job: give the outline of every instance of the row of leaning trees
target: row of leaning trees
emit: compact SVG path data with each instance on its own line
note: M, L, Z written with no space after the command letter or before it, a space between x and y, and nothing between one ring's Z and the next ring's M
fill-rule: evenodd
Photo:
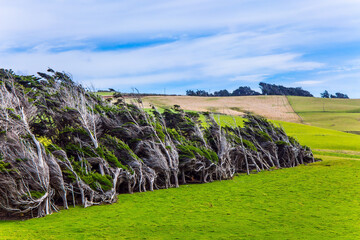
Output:
M81 85L75 83L69 75L49 69L47 73L39 73L40 77L15 75L12 71L0 69L0 218L4 219L37 217L44 216L60 209L79 204L86 207L96 204L115 202L119 193L151 190L163 188L176 187L180 184L210 182L215 180L230 179L237 173L250 173L268 169L292 167L314 161L311 150L300 145L294 138L288 137L282 129L275 127L263 118L248 115L244 127L223 127L216 122L211 114L204 113L205 121L200 122L198 113L183 112L178 106L161 113L154 108L148 112L142 108L140 98L133 104L126 103L119 93L115 95L113 103L104 101L97 95L84 89Z

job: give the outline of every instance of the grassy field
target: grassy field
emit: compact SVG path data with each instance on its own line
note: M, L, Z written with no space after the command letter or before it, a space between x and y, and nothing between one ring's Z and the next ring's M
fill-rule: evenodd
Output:
M245 239L360 239L360 136L316 127L276 121L276 125L280 123L289 134L296 137L300 142L314 148L317 157L321 157L325 161L289 169L283 169L251 175L240 175L231 180L199 185L186 185L176 189L159 190L151 192L120 195L117 204L102 206L96 206L85 209L78 207L60 212L44 218L25 221L0 222L0 239L207 239L211 238L222 239L236 238ZM233 117L219 115L218 119L224 124L231 124ZM236 117L237 124L242 124L242 118Z
M0 239L165 239L331 239L360 239L360 202L359 198L360 190L360 161L325 158L325 161L306 166L260 173L253 175L240 175L232 180L200 185L186 185L176 189L161 190L152 192L120 195L117 204L102 206L96 206L85 209L79 207L52 215L45 218L18 222L0 222Z
M310 126L291 123L277 121L273 121L282 126L289 135L293 136L298 139L300 143L307 145L314 149L322 149L343 150L347 150L360 151L360 135L346 133L333 130L316 127L310 127Z
M313 149L330 150L335 150L342 151L340 150L359 151L360 153L360 135L352 134L347 133L334 130L311 126L307 125L274 120L271 120L276 126L283 127L287 134L292 136L296 138L301 144L309 146ZM215 115L215 120L224 126L226 125L230 125L234 126L236 121L236 124L242 126L243 124L243 118L238 116Z
M114 95L114 92L97 92L95 93L101 96L110 96Z
M330 99L314 98L302 97L288 96L288 99L295 112L298 113L305 123L315 126L331 129L342 131L353 132L360 132L360 99Z

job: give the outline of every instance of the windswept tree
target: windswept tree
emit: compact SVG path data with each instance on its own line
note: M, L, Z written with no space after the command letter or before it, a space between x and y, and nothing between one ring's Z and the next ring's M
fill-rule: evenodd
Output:
M197 90L195 91L191 90L187 90L186 93L186 95L191 96L199 96L206 97L211 96L213 95L208 92L204 90Z
M261 94L253 90L249 87L245 86L247 87L240 87L237 89L233 91L231 95L234 96L250 96L261 95Z
M322 94L321 92L321 98L330 98L330 94L329 93L326 89Z
M214 94L214 96L224 97L232 95L228 92L229 91L225 89L223 90L215 91Z
M204 114L206 121L206 127L201 123L199 113L185 112L178 105L161 113L154 107L150 114L143 109L141 99L137 99L131 104L127 103L119 93L114 93L114 103L106 101L94 93L86 91L82 86L74 82L70 75L49 69L47 73L39 73L40 77L30 76L17 76L13 72L1 69L0 74L0 218L23 218L44 216L58 210L61 206L65 208L69 205L81 205L85 207L97 204L115 202L118 194L124 192L145 191L178 186L187 183L203 183L215 180L230 179L237 173L248 173L275 168L291 167L314 161L311 150L305 146L301 146L294 138L288 137L281 128L276 127L264 118L248 115L244 127L224 127L216 121L211 114Z
M262 94L265 95L279 95L298 96L313 97L313 95L309 92L299 87L294 88L290 88L279 85L264 83L265 82L260 82L259 85L262 91Z
M349 99L348 95L338 92L334 94L336 95L335 96L333 95L332 94L332 98L338 98L345 99Z

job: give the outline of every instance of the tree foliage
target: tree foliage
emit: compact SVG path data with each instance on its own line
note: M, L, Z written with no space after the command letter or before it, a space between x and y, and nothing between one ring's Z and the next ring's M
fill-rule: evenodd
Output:
M217 91L213 92L215 93L210 93L204 90L198 90L194 91L192 90L188 90L186 91L186 95L191 96L196 96L209 97L213 96L218 97L237 96L246 96L261 95L261 94L253 90L249 87L245 86L247 87L240 87L231 93L227 90L226 89Z
M348 95L346 94L345 94L338 92L334 94L336 95L330 94L328 94L330 93L326 90L322 93L321 94L321 98L334 98L349 99Z
M197 90L195 91L191 90L187 90L186 93L186 95L191 96L200 96L205 97L213 95L204 90Z
M265 95L281 95L294 96L298 96L313 97L313 95L309 92L305 90L304 90L300 87L293 88L289 87L285 87L280 85L270 84L262 82L258 84L259 85L262 91L262 94Z
M329 93L326 89L322 94L321 92L321 98L330 98L330 94Z
M253 90L249 87L239 87L239 88L233 91L231 95L234 96L248 96L261 95L261 94Z
M231 95L228 91L229 90L224 89L224 90L215 91L213 95L216 96L224 97L228 96L232 96Z
M347 94L343 94L343 93L338 92L336 93L334 94L336 95L332 95L332 93L330 97L333 98L350 99L349 98Z
M291 88L285 87L280 85L270 84L265 83L261 82L259 85L262 91L262 94L251 89L250 87L246 86L241 86L233 91L231 94L227 89L216 91L213 94L205 91L206 90L198 90L194 91L192 90L188 90L186 91L186 95L191 96L201 96L205 97L214 96L220 97L233 96L244 96L267 95L279 95L298 96L313 97L313 95L309 92L305 90L304 91L301 87Z

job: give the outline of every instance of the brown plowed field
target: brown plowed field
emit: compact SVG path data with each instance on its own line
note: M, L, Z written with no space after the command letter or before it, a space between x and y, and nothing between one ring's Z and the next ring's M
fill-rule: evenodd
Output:
M250 112L271 119L298 123L302 121L299 116L293 110L285 96L255 96L233 97L204 97L182 96L153 96L142 98L145 107L150 107L150 104L163 108L168 108L174 105L180 105L182 109L186 110L203 111L207 111L233 115L242 115L246 112Z

